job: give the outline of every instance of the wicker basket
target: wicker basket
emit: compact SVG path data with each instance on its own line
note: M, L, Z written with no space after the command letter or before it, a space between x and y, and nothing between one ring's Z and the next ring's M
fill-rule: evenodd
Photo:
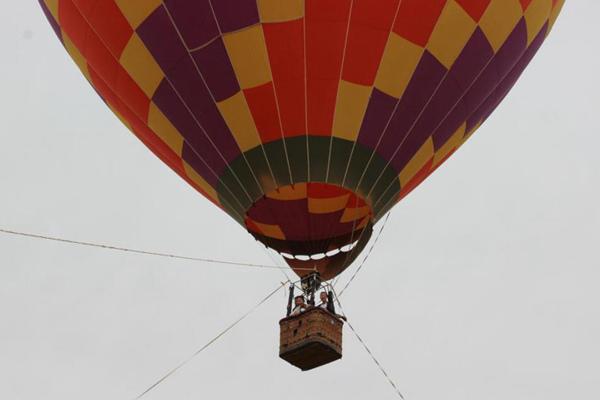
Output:
M280 357L303 371L315 368L342 358L342 336L343 322L336 316L321 308L311 308L305 312L297 316L285 318L280 321Z

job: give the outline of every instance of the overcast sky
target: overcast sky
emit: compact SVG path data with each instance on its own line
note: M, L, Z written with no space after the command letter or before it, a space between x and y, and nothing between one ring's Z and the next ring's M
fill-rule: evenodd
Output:
M568 1L548 41L501 107L458 153L395 209L373 254L342 300L349 318L409 400L467 400L471 399L552 400L600 398L600 186L600 134L597 121L600 110L600 35L597 22L600 6L597 0ZM87 84L52 33L36 1L12 1L2 5L0 83L0 227L76 239L186 255L271 264L272 260L244 230L185 184L123 127ZM169 369L195 351L277 286L284 276L277 270L255 270L157 258L0 235L0 398L15 400L44 399L131 399ZM283 291L169 380L148 395L147 399L299 399L313 396L331 399L393 399L395 394L347 328L344 333L344 359L312 372L301 373L278 358L278 320L286 308Z

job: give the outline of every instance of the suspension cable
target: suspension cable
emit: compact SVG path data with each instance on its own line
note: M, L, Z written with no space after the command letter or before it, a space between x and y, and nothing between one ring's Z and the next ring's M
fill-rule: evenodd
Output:
M220 264L239 267L245 267L265 269L288 269L283 267L270 265L236 262L223 260L195 257L178 255L151 251L140 250L103 244L81 241L30 233L21 232L17 231L0 228L0 233L11 235L57 242L68 244L98 248L109 250L160 257L216 264ZM306 270L313 270L310 268L306 268Z
M251 314L286 285L289 282L282 282L276 289L271 292L251 309L228 326L221 332L196 351L182 362L175 367L174 367L135 398L135 400L141 399L143 397L174 374L207 348L214 343L247 317Z
M270 259L271 259L281 272L288 281L291 281L291 279L287 273L286 270L290 268L285 268L282 264L280 259L276 258L269 250L266 246L263 249Z
M353 281L364 265L367 260L370 256L382 233L388 221L391 214L391 210L387 215L384 221L382 226L374 240L367 253L360 264L344 287L340 290L339 295L341 296L348 287Z

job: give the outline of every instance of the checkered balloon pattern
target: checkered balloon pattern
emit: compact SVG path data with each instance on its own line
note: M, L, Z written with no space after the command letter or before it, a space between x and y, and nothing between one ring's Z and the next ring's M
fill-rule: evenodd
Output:
M564 0L39 0L43 11L68 53L105 103L146 146L194 188L246 228L256 239L283 254L300 275L303 266L311 265L329 278L338 274L358 255L370 235L372 225L427 177L461 146L499 105L543 43L562 8Z

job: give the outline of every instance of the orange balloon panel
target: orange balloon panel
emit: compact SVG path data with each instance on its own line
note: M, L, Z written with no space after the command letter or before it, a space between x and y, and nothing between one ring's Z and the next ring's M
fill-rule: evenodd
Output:
M43 10L70 55L107 105L153 152L196 189L240 223L260 241L284 254L297 272L316 267L329 278L339 273L359 254L370 234L372 225L438 167L478 128L507 94L544 41L560 11L564 0L92 0L39 0Z

